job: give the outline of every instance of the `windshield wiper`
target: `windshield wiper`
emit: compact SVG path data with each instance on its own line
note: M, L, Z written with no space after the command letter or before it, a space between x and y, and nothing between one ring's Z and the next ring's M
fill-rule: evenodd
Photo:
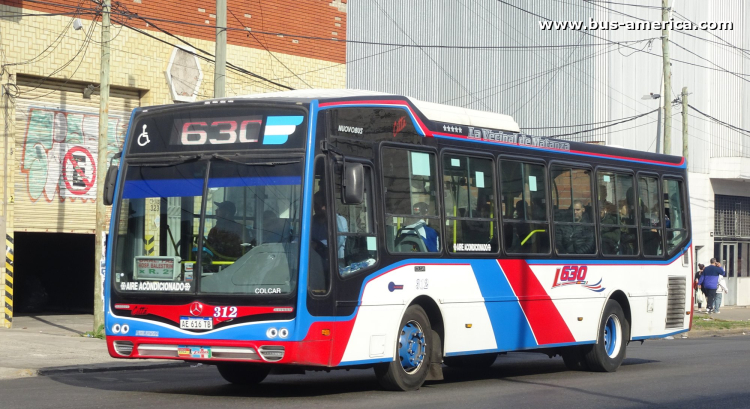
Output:
M217 154L213 154L210 158L234 163L251 166L271 166L291 164L299 163L302 160L273 161L273 162L269 161L265 162L246 162L238 160L225 156Z
M134 159L133 163L143 166L158 167L162 167L173 166L186 163L191 162L197 161L205 157L203 155L181 155L177 159L166 162L149 162L144 159L143 163ZM150 157L149 160L153 160Z

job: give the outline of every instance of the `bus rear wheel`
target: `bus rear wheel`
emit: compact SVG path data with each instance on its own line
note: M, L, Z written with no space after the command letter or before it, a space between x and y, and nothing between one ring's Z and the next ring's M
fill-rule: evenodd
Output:
M270 371L270 366L254 364L228 363L221 363L216 365L221 376L227 381L235 385L250 386L259 384L266 378Z
M418 304L408 307L400 323L400 329L396 341L396 359L389 363L379 365L375 367L375 372L379 382L387 390L403 391L416 390L423 384L427 376L431 362L432 346L432 330L426 313Z
M601 372L614 372L621 364L626 354L626 345L629 339L630 330L629 325L622 308L618 302L610 299L606 304L599 327L597 342L585 354L585 360L590 370Z

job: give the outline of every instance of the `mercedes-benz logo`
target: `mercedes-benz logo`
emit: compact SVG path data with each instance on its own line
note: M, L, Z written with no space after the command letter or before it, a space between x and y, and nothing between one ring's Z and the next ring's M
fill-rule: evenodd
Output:
M190 313L194 316L199 316L201 315L203 310L203 306L200 302L195 302L190 305Z

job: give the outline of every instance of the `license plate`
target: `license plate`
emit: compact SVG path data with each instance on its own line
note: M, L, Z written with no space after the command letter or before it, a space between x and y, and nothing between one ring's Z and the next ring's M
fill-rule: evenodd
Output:
M178 356L180 357L201 358L205 359L212 358L211 349L210 347L183 346L182 346L178 346Z
M212 318L208 317L180 317L180 329L212 329L213 327Z

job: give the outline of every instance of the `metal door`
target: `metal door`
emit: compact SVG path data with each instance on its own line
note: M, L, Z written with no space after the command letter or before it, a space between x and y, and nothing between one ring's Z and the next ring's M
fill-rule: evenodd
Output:
M727 284L729 293L725 296L724 305L736 305L737 299L737 289L738 273L737 269L738 263L738 243L732 243L722 242L721 245L720 261L727 274Z

